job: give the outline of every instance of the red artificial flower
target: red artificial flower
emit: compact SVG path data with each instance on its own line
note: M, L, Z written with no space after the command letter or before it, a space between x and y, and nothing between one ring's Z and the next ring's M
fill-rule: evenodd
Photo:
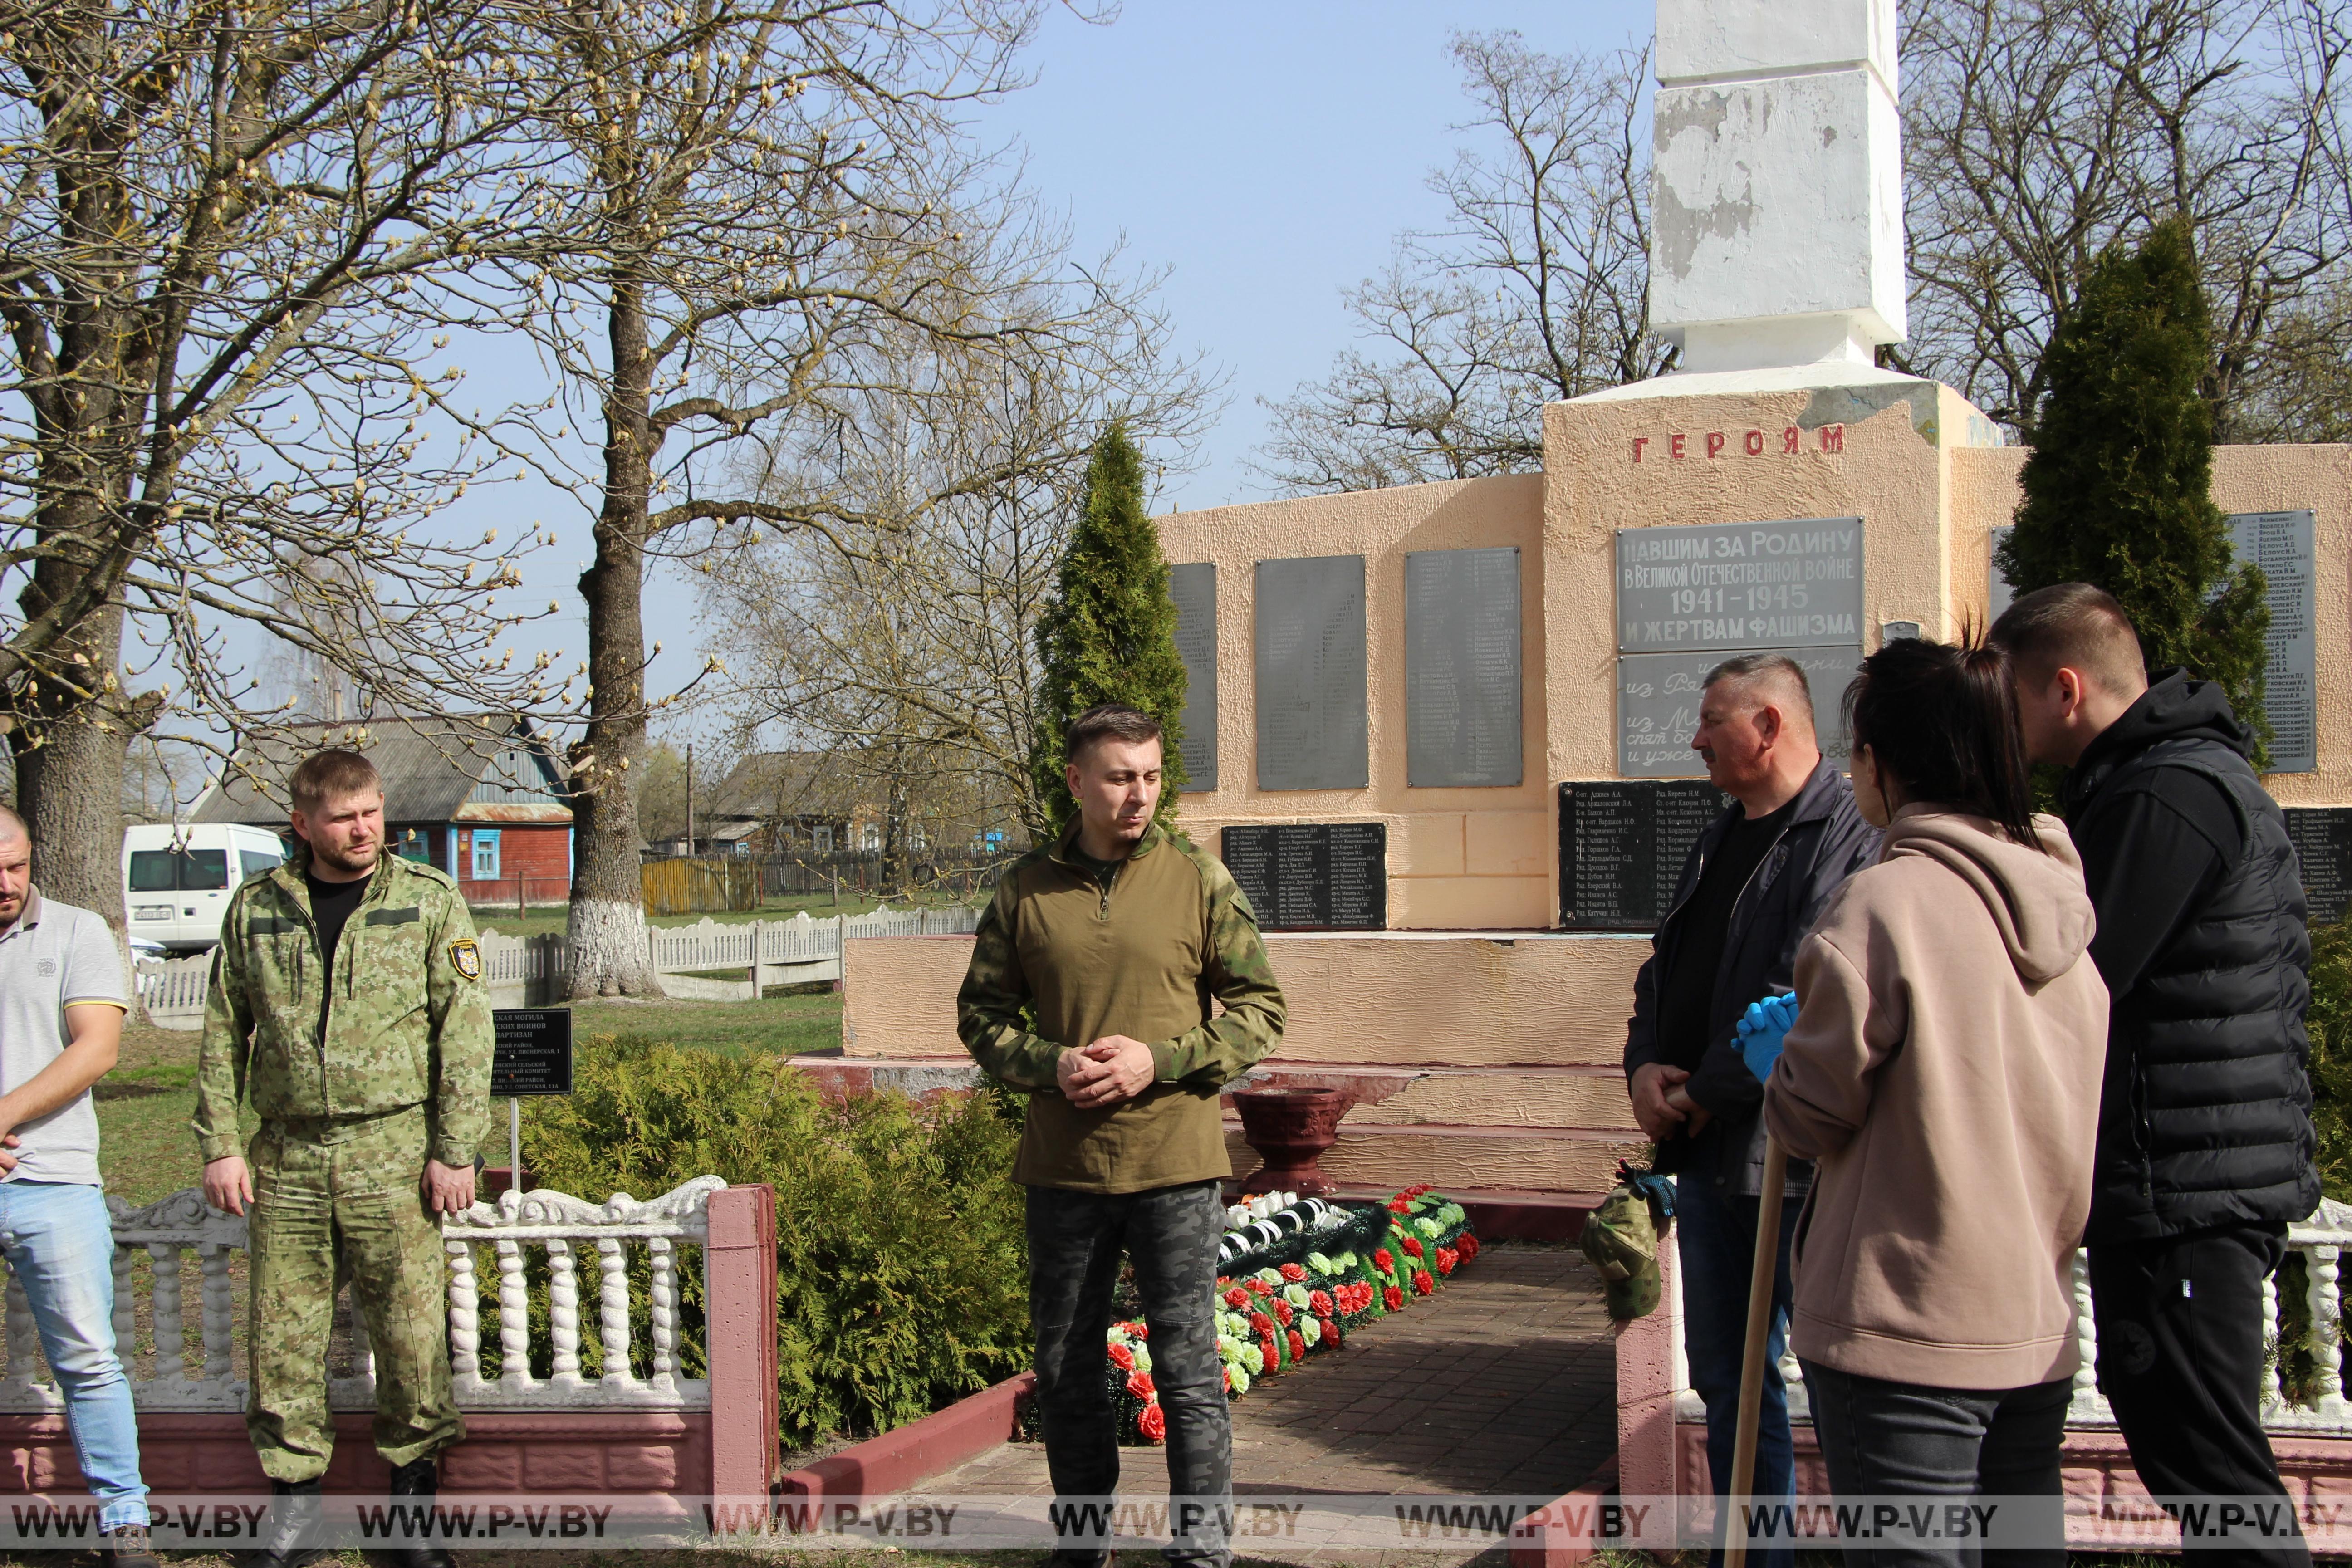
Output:
M1390 1200L1386 1206L1392 1214L1402 1215L1410 1213L1411 1204L1402 1194Z
M1235 1288L1226 1292L1223 1299L1226 1306L1235 1310L1245 1310L1250 1307L1252 1299L1248 1292L1239 1288Z
M1303 1358L1307 1349L1302 1334L1294 1329L1286 1337L1291 1358L1295 1361Z
M1126 1381L1125 1386L1128 1393L1137 1397L1150 1401L1156 1399L1156 1389L1151 1376L1149 1373L1138 1371L1130 1373Z
M1401 1289L1395 1286L1390 1286L1385 1288L1382 1293L1385 1306L1390 1312L1401 1311L1404 1303L1404 1299Z
M1333 1309L1332 1298L1328 1292L1318 1289L1309 1294L1309 1308L1318 1318L1327 1318L1331 1315Z
M1325 1342L1336 1346L1342 1342L1341 1331L1336 1319L1326 1317L1318 1320L1320 1332Z
M1450 1276L1459 1262L1459 1254L1452 1248L1441 1247L1436 1249L1436 1270L1442 1276Z
M1125 1372L1134 1368L1134 1358L1131 1351L1126 1344L1112 1341L1108 1347L1108 1359L1117 1366Z
M1466 1261L1475 1258L1480 1248L1480 1244L1475 1235L1465 1231L1454 1244L1463 1260Z
M1164 1441L1166 1434L1166 1419L1163 1409L1156 1401L1146 1405L1139 1415L1138 1426L1139 1433L1150 1443L1157 1444Z
M1148 1323L1139 1320L1121 1325L1122 1329L1135 1339L1141 1340L1148 1340L1150 1332Z
M1424 1258L1424 1250L1421 1241L1410 1236L1401 1237L1401 1242L1403 1248L1410 1256L1417 1259Z
M1427 1295L1433 1291L1434 1282L1427 1270L1416 1270L1412 1277L1413 1287L1417 1294Z
M1272 1375L1276 1373L1280 1363L1280 1349L1273 1333L1269 1331L1262 1334L1260 1342L1265 1375Z
M1384 1274L1392 1274L1395 1268L1394 1258L1386 1247L1376 1248L1372 1258L1379 1270Z
M1269 1333L1275 1325L1273 1320L1265 1313L1253 1311L1249 1316L1249 1325L1254 1331L1263 1334Z
M1226 1364L1222 1367L1223 1385L1224 1391L1229 1394L1233 1391L1233 1368L1230 1364Z
M1295 1262L1288 1262L1280 1266L1280 1273L1286 1281L1291 1283L1304 1282L1307 1278L1307 1272L1303 1266Z
M1285 1327L1288 1327L1294 1320L1294 1310L1288 1302L1276 1299L1272 1304L1276 1321Z

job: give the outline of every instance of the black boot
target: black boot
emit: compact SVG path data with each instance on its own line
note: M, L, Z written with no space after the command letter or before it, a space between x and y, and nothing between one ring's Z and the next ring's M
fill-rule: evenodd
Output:
M100 1568L161 1568L152 1552L149 1528L145 1523L120 1525L102 1531L100 1559Z
M240 1568L302 1568L331 1554L320 1542L323 1508L322 1480L315 1479L299 1482L272 1481L273 1502L259 1548L238 1556Z
M435 1458L428 1457L393 1468L388 1492L394 1500L421 1500L423 1510L429 1514L430 1500L437 1495L437 1468ZM382 1555L391 1568L457 1568L454 1555L445 1548L427 1540L413 1540Z

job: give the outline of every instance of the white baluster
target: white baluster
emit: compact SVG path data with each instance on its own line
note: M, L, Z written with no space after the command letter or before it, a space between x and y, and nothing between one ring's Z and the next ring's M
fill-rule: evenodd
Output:
M234 1295L230 1271L232 1247L224 1243L201 1248L200 1310L205 1353L204 1378L208 1382L226 1382L234 1377Z
M2339 1247L2316 1245L2306 1251L2307 1289L2306 1300L2310 1324L2305 1344L2315 1363L2315 1408L2340 1417L2345 1405L2341 1364L2341 1310L2339 1290Z
M33 1388L39 1367L37 1331L21 1283L12 1269L5 1279L5 1336L7 1360L5 1385L23 1392Z
M604 1353L603 1382L611 1385L635 1385L629 1363L631 1337L625 1263L622 1244L617 1238L601 1237L597 1242L601 1275L599 1309Z
M154 1375L159 1382L184 1378L184 1303L180 1249L176 1244L158 1241L148 1244L153 1272L153 1321L155 1345Z
M647 1243L651 1265L650 1323L653 1349L652 1381L667 1390L673 1384L676 1366L676 1282L672 1245L667 1237L653 1237Z
M478 1297L471 1247L462 1239L451 1238L445 1242L449 1260L448 1309L451 1370L455 1382L479 1381L479 1347Z
M497 1241L501 1354L499 1383L509 1388L525 1388L532 1383L529 1364L527 1290L520 1244L509 1238Z
M2261 1392L2260 1407L2265 1418L2283 1405L2282 1375L2284 1369L2284 1346L2279 1330L2279 1306L2275 1272L2263 1277L2262 1289L2263 1343L2270 1352L2270 1364L2264 1372Z
M2076 1317L2075 1326L2080 1364L2073 1377L2068 1419L2079 1422L2088 1416L2103 1413L2103 1403L2096 1385L2097 1346L2088 1277L2086 1254L2078 1248L2072 1261L2072 1281Z
M580 1384L579 1324L576 1270L571 1242L561 1238L549 1240L546 1245L550 1266L551 1381L576 1385Z

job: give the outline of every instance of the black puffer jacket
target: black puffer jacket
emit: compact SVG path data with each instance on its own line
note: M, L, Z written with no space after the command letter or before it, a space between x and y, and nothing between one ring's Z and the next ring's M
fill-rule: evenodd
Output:
M1734 903L1714 982L1708 1017L1708 1045L1688 1084L1695 1099L1720 1109L1697 1138L1671 1138L1658 1150L1659 1171L1710 1174L1727 1191L1754 1195L1760 1191L1765 1136L1761 1117L1762 1089L1732 1043L1736 1026L1749 1004L1769 994L1792 990L1795 952L1832 893L1854 872L1876 860L1882 835L1861 818L1846 775L1824 760L1796 798L1790 820ZM1678 917L1696 889L1707 859L1719 848L1739 812L1736 804L1707 826L1686 860L1669 910L1654 935L1653 953L1638 973L1624 1060L1627 1077L1643 1064L1667 1059L1656 1036L1659 979L1674 973L1680 931ZM1791 1186L1810 1181L1810 1164L1795 1163Z
M2320 1198L2306 1066L2309 946L2300 868L2279 806L2262 787L2249 761L2252 742L2218 687L2168 673L2090 746L2065 783L2064 809L2104 922L2121 900L2169 906L2189 892L2159 886L2166 876L2196 876L2211 885L2185 907L2176 933L2148 956L2137 979L2110 975L2128 987L2113 998L2088 1240L2095 1244L2153 1238L2231 1224L2291 1221L2309 1215ZM2147 798L2189 804L2188 792L2203 792L2206 810L2217 785L2236 817L2235 859L2181 867L2185 858L2155 853L2122 823L2153 821Z

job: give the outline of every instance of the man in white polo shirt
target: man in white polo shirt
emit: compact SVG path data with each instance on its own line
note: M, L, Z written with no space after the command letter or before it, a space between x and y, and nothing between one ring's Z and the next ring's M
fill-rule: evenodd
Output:
M115 1568L153 1568L132 1398L117 1351L113 1324L113 1243L98 1162L99 1128L89 1089L115 1065L129 997L114 937L102 919L89 910L43 900L30 881L30 837L22 818L0 806L0 1255L24 1289L47 1360L64 1396L68 1424L89 1492L99 1500L104 1547Z

